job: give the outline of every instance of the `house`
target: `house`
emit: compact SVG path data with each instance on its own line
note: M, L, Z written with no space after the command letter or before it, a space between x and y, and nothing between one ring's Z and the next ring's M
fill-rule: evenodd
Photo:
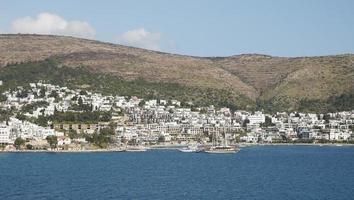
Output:
M49 148L49 147L48 143L46 139L33 139L35 140L31 140L27 143L33 146L31 147L34 149L40 150L38 149L44 149Z
M329 138L331 140L348 140L351 136L352 132L348 130L335 129L331 128L333 129L330 129Z
M310 139L310 132L309 128L305 127L299 127L297 133L298 138L303 139Z
M61 123L57 123L53 125L53 127L55 130L64 131L75 130L76 132L93 133L100 128L100 125L98 124L75 124Z
M68 145L71 144L71 139L68 137L62 136L57 138L58 144L58 146Z
M160 136L162 136L164 140L164 142L171 142L172 138L170 134L169 133L161 132Z
M45 107L44 114L46 116L54 115L55 110L55 106L52 104L50 105L46 108Z
M250 126L251 125L256 124L260 124L265 122L265 115L261 112L258 111L256 112L252 115L248 116Z
M8 126L5 125L7 124L0 124L0 145L5 145L10 143L10 130Z
M244 136L240 137L240 141L250 143L256 143L258 141L258 137L251 135L246 135L248 136Z

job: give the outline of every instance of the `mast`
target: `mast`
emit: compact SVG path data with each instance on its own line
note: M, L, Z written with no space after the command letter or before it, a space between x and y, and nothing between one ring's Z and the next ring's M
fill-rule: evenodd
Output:
M225 126L223 126L224 142L224 146L226 147L227 146L226 135L225 130Z

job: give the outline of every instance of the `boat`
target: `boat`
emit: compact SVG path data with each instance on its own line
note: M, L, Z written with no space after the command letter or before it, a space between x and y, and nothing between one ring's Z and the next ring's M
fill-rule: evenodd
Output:
M198 148L198 145L193 145L179 149L178 150L185 153L194 153L202 151Z
M226 154L237 153L240 149L238 147L229 145L227 143L226 135L224 136L223 141L223 145L217 145L216 136L215 132L213 135L213 145L210 147L205 149L204 151L205 153L218 154Z
M226 154L237 153L240 149L235 146L213 146L208 149L204 151L205 153L220 154Z
M147 148L143 146L130 146L126 147L125 151L128 152L146 152L147 150Z
M122 148L116 148L114 149L110 150L113 152L124 152L126 150Z

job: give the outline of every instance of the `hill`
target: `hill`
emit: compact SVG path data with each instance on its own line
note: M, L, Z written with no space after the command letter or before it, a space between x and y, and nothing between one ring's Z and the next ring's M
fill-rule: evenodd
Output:
M67 66L66 70L84 70L87 74L103 76L107 79L114 79L129 88L133 85L148 89L150 96L181 98L186 101L191 100L219 105L234 105L238 108L262 108L273 111L280 110L291 110L326 111L336 109L354 109L354 106L347 103L352 97L354 93L354 55L348 55L290 58L253 54L247 54L228 57L195 57L170 54L77 38L60 36L6 34L8 35L0 35L0 67L11 75L11 69L19 72L20 66L25 67L28 62L33 67L37 63L37 70L49 62L52 67L57 65L59 72L61 66ZM173 95L172 88L179 88ZM144 96L148 96L146 92L140 92ZM122 91L115 85L116 91ZM50 74L43 74L42 79ZM3 75L1 79L7 79Z

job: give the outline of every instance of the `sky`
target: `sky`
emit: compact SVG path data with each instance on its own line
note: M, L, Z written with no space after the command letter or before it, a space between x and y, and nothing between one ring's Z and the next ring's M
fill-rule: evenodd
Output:
M290 57L330 55L348 53L354 53L354 0L348 0L144 0L75 0L0 0L0 33L29 33L63 35L75 36L148 49L180 54L198 56L226 56L250 53L265 54L275 56L286 56Z

